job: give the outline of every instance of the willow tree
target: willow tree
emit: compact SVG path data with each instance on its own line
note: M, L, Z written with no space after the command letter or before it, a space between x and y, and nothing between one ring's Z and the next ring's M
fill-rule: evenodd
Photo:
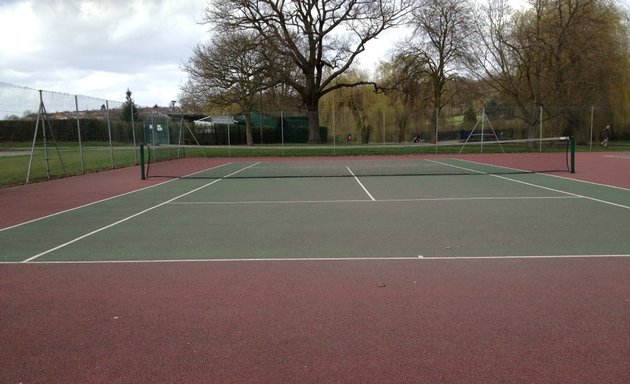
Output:
M276 78L294 88L301 98L307 111L309 131L309 143L320 143L319 122L319 100L326 94L340 88L371 84L367 81L345 82L339 80L341 75L350 69L357 58L365 49L365 45L386 30L399 25L410 8L410 0L377 0L363 1L349 0L211 0L204 13L203 23L209 24L219 33L238 31L249 31L257 35L265 47L266 54L282 61L276 68Z
M428 80L421 68L416 68L417 65L421 65L413 54L408 56L399 52L388 62L383 64L379 67L380 81L380 85L383 89L384 93L390 101L390 104L394 111L397 130L396 136L400 142L404 142L409 136L407 130L412 127L414 131L409 133L416 135L420 133L420 126L415 126L414 122L421 121L431 96L431 88Z
M528 8L518 12L511 12L505 0L490 0L485 8L484 23L480 23L478 62L479 76L511 101L521 116L528 124L530 137L536 137L541 108L550 119L561 115L571 134L575 134L580 127L589 124L581 110L589 110L593 104L611 110L627 104L630 75L627 70L630 60L628 49L628 31L625 25L625 14L612 0L531 0Z

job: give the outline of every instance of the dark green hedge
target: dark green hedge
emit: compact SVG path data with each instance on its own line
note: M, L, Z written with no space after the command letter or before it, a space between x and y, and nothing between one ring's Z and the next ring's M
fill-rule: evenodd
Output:
M6 120L0 122L0 142L4 143L32 141L37 123L35 120ZM82 141L109 142L108 125L106 120L96 119L80 119L81 137ZM77 121L73 119L69 120L50 120L46 124L46 128L50 124L55 140L62 142L69 142L78 141L78 136ZM133 143L133 138L131 128L129 123L117 120L112 120L111 123L112 142ZM142 129L141 124L136 124L136 137L140 140ZM38 139L41 140L42 136L42 125L41 120L38 129ZM50 130L46 129L46 135L50 140Z

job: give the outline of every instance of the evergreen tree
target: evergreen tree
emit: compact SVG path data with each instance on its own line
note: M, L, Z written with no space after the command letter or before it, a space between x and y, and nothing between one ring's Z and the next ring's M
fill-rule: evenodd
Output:
M121 118L123 121L130 122L132 121L132 115L134 121L138 121L139 117L139 112L138 108L135 104L131 96L132 92L127 88L126 95L126 100L122 106Z

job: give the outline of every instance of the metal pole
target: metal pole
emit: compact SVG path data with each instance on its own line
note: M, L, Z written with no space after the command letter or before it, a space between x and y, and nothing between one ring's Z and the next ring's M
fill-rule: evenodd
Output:
M113 144L112 142L111 125L109 111L109 109L108 100L106 100L106 114L108 130L109 143L110 147L110 153L111 157L112 169L116 168L115 167L114 156Z
M80 118L78 104L78 98L76 95L74 96L75 100L76 115L77 127L78 138L80 157L80 161L81 173L84 173L84 155L82 147L81 131L80 126Z
M260 92L260 102L259 121L260 139L260 144L263 144L263 136L262 117L263 104L262 97L262 89Z
M140 161L141 175L141 179L144 180L146 179L145 170L145 164L144 149L144 145L142 142L140 145Z
M436 106L435 116L436 114L435 131L435 154L439 153L438 152L439 132L438 126L439 118L439 110Z
M130 105L131 125L133 143L133 147L135 148L136 146L136 142L135 127L134 114L133 103L130 99ZM134 159L137 164L138 161L138 155L136 151L134 149L135 158L136 159Z
M482 111L482 121L481 134L480 149L481 153L483 153L483 149L485 130L485 118L486 116L485 111L485 107Z
M151 118L151 123L150 127L151 133L151 142L150 144L153 150L154 160L157 160L156 154L156 150L155 127L155 123L154 119L155 111L152 111Z
M184 158L185 156L185 151L183 147L184 143L183 134L183 129L184 123L183 112L180 112L180 128L178 142L178 147L177 158L180 158L180 148L182 153L181 154Z
M334 93L335 92L331 93L333 102L332 105L332 116L333 134L333 154L335 157L336 153L336 123L335 108Z
M32 168L32 164L37 136L39 125L40 118L42 107L43 102L42 99L42 92L43 91L39 90L40 98L40 105L38 113L35 130L33 138L32 147L27 173L26 180L25 182L28 183L30 179L30 176Z
M591 108L591 112L590 131L590 137L589 152L592 152L593 138L594 119L594 106L592 106Z
M572 136L570 138L571 164L570 169L570 173L575 173L575 138L576 137Z
M40 89L40 107L38 115L38 120L41 116L42 126L42 132L44 151L44 159L46 167L46 172L47 178L50 178L50 167L48 153L47 137L46 130L46 123L45 119L46 113L45 107L43 101L42 92Z
M230 158L231 156L231 149L230 132L230 124L227 124L227 132L228 150L228 154Z
M543 108L544 107L540 106L540 118L539 116L540 124L539 143L539 152L542 152L542 148L543 130Z
M282 154L284 157L284 126L283 111L280 112L281 131L281 140Z
M385 127L385 111L383 108L382 113L382 128L383 140L383 144L387 143L386 142Z

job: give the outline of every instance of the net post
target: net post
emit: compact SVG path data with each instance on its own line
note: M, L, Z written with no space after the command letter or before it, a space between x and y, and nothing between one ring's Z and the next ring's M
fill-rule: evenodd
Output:
M145 170L145 165L144 148L144 144L142 143L140 143L140 160L141 176L141 180L145 180L146 179Z
M575 172L575 136L570 136L569 141L570 139L570 173L574 174Z

